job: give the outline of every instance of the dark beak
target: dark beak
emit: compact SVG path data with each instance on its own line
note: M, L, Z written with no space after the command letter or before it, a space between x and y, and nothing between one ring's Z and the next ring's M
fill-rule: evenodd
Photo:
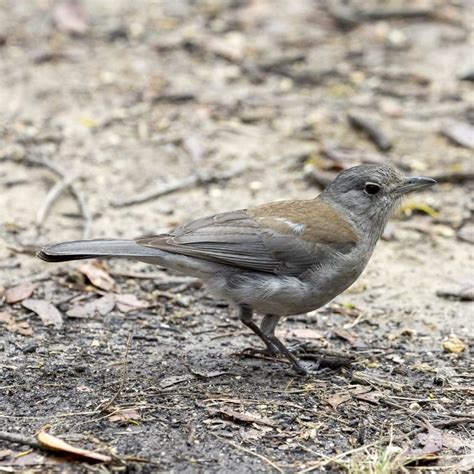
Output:
M404 194L410 192L417 191L434 185L438 183L433 179L428 177L410 177L405 179L405 180L401 185L394 189L393 193L400 194Z

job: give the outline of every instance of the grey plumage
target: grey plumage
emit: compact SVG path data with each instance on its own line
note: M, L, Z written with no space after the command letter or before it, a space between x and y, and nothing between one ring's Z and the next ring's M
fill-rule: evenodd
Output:
M49 262L97 257L123 257L160 265L203 279L213 293L223 297L239 307L241 320L263 340L269 353L281 352L290 360L297 371L304 374L305 369L275 336L274 331L279 318L284 315L303 313L324 305L352 284L364 269L389 217L398 204L403 193L433 185L434 181L428 178L406 178L393 167L386 165L364 165L341 172L333 183L317 198L303 201L284 201L267 204L253 208L227 212L195 220L180 226L167 234L133 240L99 240L66 242L45 247L37 256ZM255 310L266 315L260 328L253 322L251 313Z

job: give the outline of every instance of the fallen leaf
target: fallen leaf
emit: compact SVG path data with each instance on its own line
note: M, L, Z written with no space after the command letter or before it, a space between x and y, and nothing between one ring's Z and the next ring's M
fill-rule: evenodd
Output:
M126 422L131 421L138 420L142 419L140 414L137 410L133 409L125 409L113 414L113 415L109 416L109 420L115 422Z
M112 311L115 306L115 296L112 294L107 294L102 297L89 302L83 305L79 304L75 305L70 309L66 313L68 317L79 318L92 318L98 314L103 316L107 314Z
M466 348L466 344L456 336L455 335L451 335L448 340L443 342L443 348L445 352L455 353L459 353L463 352Z
M32 311L38 315L42 321L44 325L52 325L56 328L61 328L63 324L63 320L61 314L54 305L44 300L29 299L22 301L22 306Z
M118 309L122 312L126 313L131 311L135 309L143 309L149 306L148 302L143 300L139 300L134 294L123 294L119 295L116 295L116 304Z
M418 212L426 214L434 218L438 217L439 213L434 209L426 203L422 203L410 201L408 201L400 207L400 211L406 215L411 216L414 212Z
M256 415L246 412L243 413L228 409L222 409L208 408L209 413L214 416L218 415L233 421L238 421L248 423L254 423L258 424L272 427L278 425L272 420Z
M441 133L456 144L469 149L474 149L474 127L468 123L460 122L454 122L444 127Z
M86 33L88 27L85 13L81 3L79 0L67 0L60 3L54 8L53 15L54 21L58 29L64 32L79 35Z
M444 447L457 451L465 447L469 447L472 444L470 440L465 440L451 433L444 431L441 435L443 444L443 448Z
M0 460L2 460L14 454L14 451L7 449L3 449L5 450L0 450Z
M13 317L8 313L3 311L1 312L0 313L0 322L9 324L13 321Z
M160 389L161 388L167 388L177 384L182 383L186 381L193 380L194 376L191 374L186 374L188 375L176 376L172 376L164 379L159 382Z
M242 427L239 433L243 441L253 441L258 440L265 436L268 433L273 431L271 427L261 426L257 427L259 428L246 428Z
M371 391L373 387L369 387L358 385L353 386L349 387L345 390L337 393L331 396L326 399L327 403L329 403L334 410L340 405L352 399L353 396L358 397L358 395L367 393Z
M37 286L37 284L30 282L25 282L13 287L8 289L5 295L6 299L6 303L13 304L24 300L30 297Z
M227 375L231 375L231 373L227 371L213 371L207 372L197 371L192 368L193 367L188 367L188 369L191 373L197 377L202 378L214 378Z
M327 398L326 400L333 409L335 409L340 405L350 400L351 400L352 396L350 393L346 392L339 392Z
M347 341L354 347L362 347L365 345L359 338L356 334L342 328L336 328L333 332L336 336Z
M32 336L33 332L29 324L25 321L17 322L12 315L6 312L0 312L0 323L6 323L6 331L17 333L26 336Z
M100 453L75 447L41 429L37 436L37 439L40 444L46 448L55 451L79 457L92 462L109 462L113 459L111 457Z
M414 445L403 453L403 456L412 460L412 462L423 460L427 461L439 458L438 454L443 448L442 432L435 428L430 428L428 433L421 433L413 440Z
M350 167L363 164L383 164L389 161L388 157L385 155L373 153L368 153L365 151L347 148L326 147L321 151L327 159L327 161L321 164L321 169L334 171L341 171Z
M440 289L435 292L437 296L452 300L461 301L474 301L474 282L471 278L469 280L457 282L445 288Z
M383 393L378 391L374 391L372 392L360 393L355 395L355 397L359 400L368 402L376 405L379 404L379 400L383 395Z
M459 231L458 229L457 235L460 240L473 244L474 244L474 224L465 224Z
M77 271L85 275L90 282L96 287L106 291L109 291L113 289L115 285L114 279L102 268L98 264L90 263L85 263L77 268Z
M460 461L454 466L453 467L453 471L451 472L471 472L474 468L474 453L470 453L462 457Z

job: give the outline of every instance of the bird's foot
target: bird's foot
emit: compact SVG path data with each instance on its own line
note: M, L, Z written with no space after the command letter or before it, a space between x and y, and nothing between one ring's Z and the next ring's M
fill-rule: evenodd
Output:
M279 351L275 348L271 348L269 347L262 349L260 349L252 347L247 347L241 351L242 354L268 357L272 357L272 358L276 357L280 355Z

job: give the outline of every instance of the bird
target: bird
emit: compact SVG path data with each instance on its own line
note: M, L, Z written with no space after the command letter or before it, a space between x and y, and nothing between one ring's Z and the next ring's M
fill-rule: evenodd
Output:
M47 262L59 262L78 259L120 257L162 266L202 280L211 293L237 307L240 320L263 341L265 348L261 350L264 354L285 356L297 374L305 375L309 372L298 359L275 334L276 327L283 316L307 313L327 304L356 281L366 266L390 216L395 212L406 194L429 187L437 183L434 179L422 176L408 177L390 164L366 164L345 169L315 198L304 200L282 200L249 208L224 212L190 221L179 226L167 233L129 240L115 239L77 240L44 246L37 255ZM259 326L253 318L255 312L264 315Z

